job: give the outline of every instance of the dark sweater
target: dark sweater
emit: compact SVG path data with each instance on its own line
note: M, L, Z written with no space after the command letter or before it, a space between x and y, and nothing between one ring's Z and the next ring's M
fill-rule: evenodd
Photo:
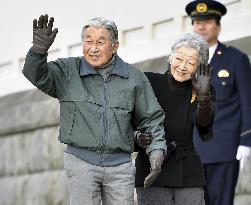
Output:
M191 80L180 83L174 80L173 77L166 72L165 74L149 73L145 73L147 76L151 84L158 101L166 115L164 124L166 136L165 134L168 149L168 153L162 166L162 170L156 181L151 186L177 187L199 187L203 186L205 182L203 169L201 161L194 147L193 140L193 130L194 126L197 126L199 130L201 139L205 141L212 139L212 123L211 121L207 127L198 127L196 121L197 99L191 102L192 96L192 84ZM144 179L150 172L150 167L149 158L146 154L144 148L136 147L138 154L136 160L136 186L143 186Z

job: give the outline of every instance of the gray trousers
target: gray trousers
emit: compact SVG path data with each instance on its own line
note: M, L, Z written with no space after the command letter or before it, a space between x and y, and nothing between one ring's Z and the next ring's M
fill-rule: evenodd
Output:
M101 205L101 201L103 205L134 205L135 171L135 165L131 162L115 166L108 167L104 167L93 165L82 160L70 154L66 153L64 155L64 166L68 180L68 187L70 195L70 205Z
M144 188L142 187L137 187L136 189L138 201L138 205L204 205L204 194L203 189L202 187L194 188L176 188L154 187Z

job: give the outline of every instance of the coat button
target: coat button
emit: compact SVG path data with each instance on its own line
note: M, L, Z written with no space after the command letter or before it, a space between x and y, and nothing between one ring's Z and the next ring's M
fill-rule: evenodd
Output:
M226 84L226 82L224 81L221 83L224 87Z
M218 55L221 55L222 53L219 49L217 52Z

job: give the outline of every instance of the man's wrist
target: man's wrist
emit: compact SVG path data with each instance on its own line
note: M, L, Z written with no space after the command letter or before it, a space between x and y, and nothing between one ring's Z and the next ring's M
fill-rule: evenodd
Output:
M152 150L154 151L150 152L150 156L155 156L164 155L164 150L160 149L155 149L157 150Z
M32 49L32 46L31 48L28 53L29 53L29 56L30 54L33 58L37 59L41 59L47 57L48 54L47 53L45 54L38 53Z
M38 48L37 47L33 45L31 48L31 54L34 55L35 55L41 56L44 55L42 56L47 55L47 50Z

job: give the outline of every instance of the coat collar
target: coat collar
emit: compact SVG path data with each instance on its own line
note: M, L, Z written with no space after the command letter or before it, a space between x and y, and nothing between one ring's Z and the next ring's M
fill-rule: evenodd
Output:
M112 75L116 75L119 76L123 78L129 78L128 68L127 67L125 62L118 56L116 56L115 59L115 66L111 73ZM81 57L80 60L80 76L85 77L85 76L94 75L99 75L99 72L94 68L86 61L84 57Z
M222 62L223 62L222 60L225 52L226 46L220 42L218 42L218 45L213 56L211 60L210 65L214 70L216 70L221 67Z
M192 80L188 80L183 82L180 82L176 81L172 75L169 70L164 73L164 78L168 81L166 81L168 84L169 88L174 90L179 89L191 89L192 85Z

